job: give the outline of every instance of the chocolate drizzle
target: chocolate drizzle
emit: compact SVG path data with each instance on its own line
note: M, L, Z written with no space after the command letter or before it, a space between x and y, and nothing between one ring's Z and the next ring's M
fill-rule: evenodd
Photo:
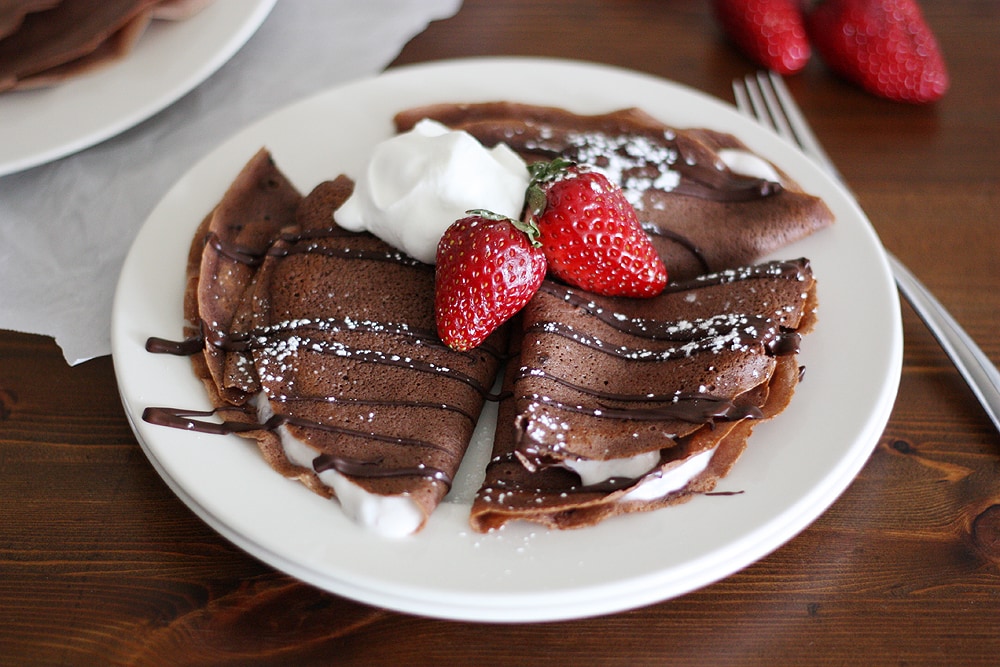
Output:
M651 349L612 345L595 335L575 330L573 326L554 321L541 321L531 324L527 330L557 335L581 345L622 359L640 362L661 362L687 357L700 352L715 352L725 349L744 349L755 344L761 344L775 336L773 326L769 326L770 320L757 316L726 314L709 319L687 323L690 327L684 328L675 323L656 322L650 327L662 330L677 329L669 338L660 336L660 340L676 341L684 344L661 349ZM783 344L779 349L786 349Z
M349 429L284 415L275 415L262 422L227 420L216 422L197 419L193 417L210 417L228 410L239 410L238 408L224 408L206 411L189 410L161 407L146 407L141 418L148 423L202 433L216 435L245 434L263 430L275 432L282 426L293 425L335 433L348 437L359 437L375 439L403 446L412 446L447 451L433 443L423 440L385 436L380 434ZM443 471L426 466L401 468L381 467L382 460L366 461L321 453L313 460L313 468L317 472L333 469L345 475L365 478L388 477L422 477L439 481L450 487L452 482L450 476ZM245 414L249 414L248 410L240 410Z
M668 239L678 245L685 249L695 258L702 270L702 273L707 273L711 271L711 267L702 249L693 241L687 237L674 231L657 224L648 222L641 222L640 224L644 231L651 236Z
M300 233L284 232L263 252L257 252L250 248L222 240L217 234L209 233L205 235L205 244L232 261L251 266L259 266L266 257L285 257L296 254L318 254L335 257L393 262L416 268L423 267L430 271L434 268L397 251L373 251L347 247L332 247L315 242L318 240L339 237L347 237L354 234L337 227L331 227Z
M401 467L403 468L380 467L381 461L368 462L354 460L330 454L322 454L313 460L313 467L318 474L328 470L335 470L342 474L355 477L380 478L395 477L422 477L441 482L450 488L452 484L452 479L447 473L441 470L425 466Z
M807 259L774 262L708 274L687 281L671 283L657 300L646 302L597 296L547 280L526 310L520 368L509 376L508 383L515 406L514 446L520 457L603 459L609 446L620 458L657 449L672 449L702 425L714 430L717 423L762 419L767 382L777 362L767 359L796 354L801 338L797 328L812 281ZM626 421L659 423L621 428L610 423ZM583 369L573 359L587 360Z
M762 417L761 411L755 406L738 406L730 399L704 394L669 393L665 394L623 394L600 391L580 385L538 369L522 368L514 381L527 377L539 377L555 382L573 390L606 401L625 403L647 403L658 404L652 407L614 407L604 404L591 408L559 402L548 397L538 396L534 400L562 410L615 419L664 421L674 419L699 424L708 423L716 419L725 420L757 419Z
M283 359L288 350L307 349L309 354L336 357L367 365L386 365L446 378L471 388L486 400L498 400L482 381L437 359L477 359L484 354L498 360L505 354L490 341L476 350L462 353L448 349L433 330L398 322L381 322L348 317L293 319L241 332L221 330L202 320L193 329L194 333L179 341L150 337L146 342L146 350L152 353L192 356L210 348L225 353L245 353L260 373L283 373ZM346 438L359 438L377 441L395 447L421 448L451 455L453 450L426 439L399 437L299 417L295 404L304 404L307 415L314 411L307 404L353 405L394 409L440 410L458 414L473 428L479 415L456 404L418 400L373 400L343 396L315 396L289 391L288 395L270 396L275 413L263 420L250 405L230 406L207 412L158 407L146 408L142 419L157 425L206 433L248 435L263 431L277 432L281 426L291 426ZM227 241L210 232L203 236L204 247L234 262L257 269L269 258L277 260L304 253L344 260L384 261L419 271L434 269L386 246L384 250L368 236L347 231L335 226L297 231L284 230L268 246L253 248ZM368 461L326 452L314 459L313 468L316 473L331 469L356 478L421 477L451 486L448 472L423 464L410 466L383 459ZM346 342L371 333L388 344L384 347L350 345ZM204 419L236 410L241 419ZM389 341L408 342L414 352L404 353ZM365 239L362 244L351 244L351 238ZM323 243L328 239L337 239L337 243ZM279 407L288 404L288 413Z
M698 320L668 321L631 317L604 307L592 297L547 280L541 290L564 301L608 325L631 336L658 341L683 343L682 347L657 350L611 346L596 336L576 332L572 326L560 322L536 321L529 326L529 330L560 335L575 342L619 357L641 361L663 361L700 352L762 344L770 354L777 356L794 354L799 350L800 337L797 333L783 330L769 318L759 315L721 314L711 318ZM790 280L803 280L808 267L808 260L776 261L741 269L708 274L689 281L670 283L664 291L669 294L756 278L777 277Z
M444 109L438 119L450 126L467 131L486 146L505 143L518 153L538 159L563 158L602 169L629 191L639 196L652 189L719 202L746 202L771 197L783 191L781 183L733 172L688 137L630 109L589 116L579 116L560 109L516 104L486 103L481 105L464 105L451 117L452 110ZM410 125L408 120L398 124L401 130Z
M202 433L221 435L249 433L255 431L276 431L279 427L289 425L329 432L350 437L362 437L398 445L413 446L444 451L448 450L426 440L391 436L355 429L346 428L282 414L276 414L261 422L256 423L225 420L221 422L212 422L192 419L192 417L205 417L215 415L217 411L197 411L160 407L147 407L143 413L143 420L156 425L169 426Z

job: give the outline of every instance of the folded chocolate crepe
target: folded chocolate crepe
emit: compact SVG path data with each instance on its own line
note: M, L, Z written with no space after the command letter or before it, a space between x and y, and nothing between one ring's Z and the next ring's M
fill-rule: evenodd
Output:
M505 102L471 104L443 104L411 108L396 115L397 130L406 131L423 118L431 118L452 128L465 130L489 147L504 141L528 162L561 157L599 168L622 187L662 257L672 279L682 279L714 271L750 264L782 247L832 224L833 215L822 200L803 192L796 182L756 155L733 135L705 129L677 129L666 125L639 109L626 109L598 115L579 115L560 108Z
M710 491L743 451L754 424L785 409L800 375L795 359L800 334L810 330L814 319L815 283L807 260L765 263L670 284L661 296L647 300L599 297L548 282L523 311L512 360L506 372L492 459L472 510L471 523L476 530L488 531L518 518L558 528L589 526L613 515L654 509L686 500L696 493Z
M449 489L507 347L501 331L471 353L458 353L443 345L435 333L433 302L434 268L409 258L368 233L350 233L335 226L332 215L354 189L346 176L318 185L307 197L300 197L263 150L249 162L196 235L189 258L186 306L191 340L204 340L204 348L193 361L225 423L214 432L233 432L256 440L267 462L282 475L297 478L322 496L336 496L350 516L389 535L418 531Z

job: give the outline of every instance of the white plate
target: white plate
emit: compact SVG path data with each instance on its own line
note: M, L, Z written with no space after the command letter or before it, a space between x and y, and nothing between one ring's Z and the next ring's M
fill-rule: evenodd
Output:
M45 89L11 92L0 95L0 176L19 171L63 157L101 142L143 121L169 105L206 79L234 55L254 33L272 9L275 0L217 0L185 22L153 21L128 56L110 66Z
M156 469L184 502L221 534L261 560L318 587L371 604L418 614L456 619L513 622L565 619L620 611L680 595L734 573L788 541L824 511L850 483L870 455L892 409L901 369L902 341L898 300L880 244L867 219L845 192L798 151L717 100L662 79L592 64L530 59L473 59L408 67L328 91L287 108L243 130L193 167L169 192L146 222L124 265L113 311L113 353L121 394L136 435ZM469 505L490 445L487 427L479 432L455 488L421 534L398 541L377 538L352 524L334 505L270 471L250 441L152 426L140 420L144 406L209 407L188 359L145 353L147 336L180 337L185 258L195 227L257 148L268 146L280 167L304 191L341 172L356 176L376 141L392 134L392 114L411 105L447 101L483 101L500 99L562 105L578 112L599 112L636 104L676 127L702 125L735 133L828 202L837 217L836 225L782 251L781 257L810 256L819 282L820 323L804 341L801 359L808 371L789 408L778 419L758 426L746 452L718 489L742 494L698 497L686 504L656 512L617 518L589 529L561 532L514 524L492 534L478 535L467 527Z

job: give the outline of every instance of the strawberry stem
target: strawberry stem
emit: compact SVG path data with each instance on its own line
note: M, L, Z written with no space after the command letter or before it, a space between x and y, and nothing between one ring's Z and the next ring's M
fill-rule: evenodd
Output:
M532 221L541 216L545 209L547 202L546 192L543 185L561 178L567 174L569 170L577 166L573 161L561 157L557 157L550 161L541 161L530 164L528 167L531 178L526 192L525 199L527 210Z
M540 232L533 217L527 221L518 220L484 209L472 209L465 211L467 215L480 217L484 219L496 221L506 221L520 231L526 234L530 243L534 247L542 247L539 240Z

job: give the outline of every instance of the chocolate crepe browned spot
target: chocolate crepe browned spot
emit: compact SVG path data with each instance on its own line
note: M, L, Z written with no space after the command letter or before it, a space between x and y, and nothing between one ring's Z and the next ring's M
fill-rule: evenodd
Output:
M506 374L492 461L472 509L471 524L482 532L518 518L560 528L588 526L614 514L649 510L688 499L692 494L711 490L741 454L755 422L777 415L789 402L799 375L794 357L800 335L813 327L815 283L806 261L767 263L670 285L661 296L647 300L611 299L549 284L524 309L517 353ZM624 459L651 452L660 459L650 471L633 478L612 479L585 485L566 463ZM709 466L681 488L650 500L630 500L626 494L694 456L714 449Z
M747 149L744 144L731 135L702 129L678 129L667 126L639 109L626 109L599 115L578 115L559 108L504 102L475 104L440 104L406 110L395 116L397 130L406 131L422 118L431 118L453 128L465 130L487 145L505 142L529 162L559 156L601 168L624 188L665 263L671 279L682 279L712 271L753 263L756 259L832 224L833 216L821 199L804 193L794 181L783 174L780 185L734 173L717 156L721 148Z

